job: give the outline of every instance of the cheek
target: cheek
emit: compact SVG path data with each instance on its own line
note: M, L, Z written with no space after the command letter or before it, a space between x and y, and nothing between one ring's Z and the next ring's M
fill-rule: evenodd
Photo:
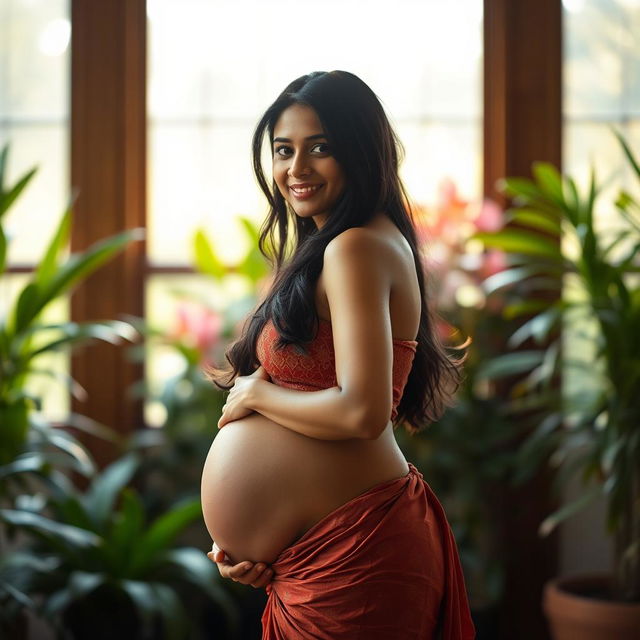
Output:
M282 195L286 195L288 190L286 184L286 175L284 175L282 171L274 168L272 174L275 182L278 188Z

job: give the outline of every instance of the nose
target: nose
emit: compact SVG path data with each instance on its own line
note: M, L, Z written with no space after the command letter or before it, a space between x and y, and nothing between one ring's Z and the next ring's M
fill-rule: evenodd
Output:
M288 172L291 177L303 176L308 174L310 169L308 165L306 156L302 153L296 153L292 159Z

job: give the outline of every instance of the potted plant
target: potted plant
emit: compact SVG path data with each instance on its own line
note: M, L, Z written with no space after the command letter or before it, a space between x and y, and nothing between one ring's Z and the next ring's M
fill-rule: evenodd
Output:
M640 620L640 203L630 194L621 190L614 203L620 215L620 226L599 229L595 217L596 201L601 190L592 167L588 192L581 195L572 177L560 175L550 163L533 163L533 179L505 178L499 186L515 205L507 211L508 222L516 223L500 230L475 234L487 246L510 252L512 267L484 281L487 293L509 286L513 309L527 318L509 339L508 346L515 347L528 343L532 347L500 356L487 363L482 374L492 378L528 372L512 389L512 409L526 412L526 419L535 426L519 450L520 480L527 479L547 460L558 466L555 490L579 471L582 482L593 485L576 500L561 507L540 524L541 536L600 496L607 502L607 532L615 538L615 560L610 574L574 576L552 580L545 585L543 605L556 640L638 638ZM622 135L614 131L634 175L640 180L640 167ZM554 382L560 374L582 376L573 389L561 391ZM568 358L562 351L581 338L580 348Z

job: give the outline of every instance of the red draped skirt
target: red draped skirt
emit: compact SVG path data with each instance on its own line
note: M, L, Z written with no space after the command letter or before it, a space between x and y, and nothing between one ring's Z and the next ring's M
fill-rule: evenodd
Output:
M409 463L410 471L406 476L379 484L334 510L317 523L292 545L284 549L273 564L274 578L267 588L268 600L262 616L263 640L321 639L326 640L467 640L475 637L457 546L441 503L415 467Z

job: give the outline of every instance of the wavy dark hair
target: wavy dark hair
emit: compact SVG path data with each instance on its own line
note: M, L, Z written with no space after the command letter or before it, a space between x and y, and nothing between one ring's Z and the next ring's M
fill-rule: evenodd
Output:
M250 375L260 364L256 355L257 339L265 323L271 318L279 334L276 349L292 344L306 352L306 344L313 339L319 323L314 292L322 267L325 247L336 236L349 228L364 226L381 210L388 216L407 240L413 253L421 294L422 306L416 353L393 426L403 423L410 433L415 433L440 417L447 406L453 405L453 395L463 380L462 365L468 354L458 358L450 357L438 336L435 311L428 304L425 274L413 224L413 211L397 170L405 151L392 127L377 96L366 83L352 73L335 69L329 72L318 71L299 77L286 87L257 123L252 139L252 157L255 176L269 204L269 213L260 230L259 249L274 269L273 283L267 295L245 322L241 335L227 350L225 355L232 368L228 370L207 367L205 374L219 389L229 390L237 375ZM294 103L309 106L316 112L335 158L344 172L346 186L324 224L318 229L312 218L301 218L288 206L273 180L269 186L261 162L264 137L268 134L272 156L274 129L282 112ZM460 351L468 345L469 339L463 345L449 348Z

